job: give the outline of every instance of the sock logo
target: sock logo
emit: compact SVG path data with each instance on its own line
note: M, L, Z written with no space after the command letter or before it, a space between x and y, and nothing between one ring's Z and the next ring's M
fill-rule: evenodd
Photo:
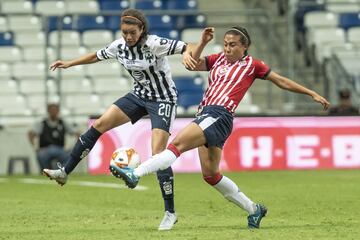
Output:
M82 159L88 155L90 151L89 147L88 149L87 147L81 154L80 159Z
M166 195L169 195L173 193L172 186L171 182L164 182L163 185L163 189Z

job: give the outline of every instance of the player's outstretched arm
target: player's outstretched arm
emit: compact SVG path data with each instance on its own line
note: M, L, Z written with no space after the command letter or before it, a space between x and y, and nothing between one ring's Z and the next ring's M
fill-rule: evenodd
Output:
M187 50L191 56L192 61L190 62L183 61L183 63L188 70L193 71L207 71L206 67L205 62L203 58L200 58L201 54L207 43L211 41L213 38L214 32L214 28L212 27L208 27L203 30L202 35L200 41L196 44L189 44Z
M314 91L307 88L291 80L272 71L271 71L267 78L267 79L271 81L279 87L283 89L298 93L304 94L308 95L312 97L314 101L318 102L323 105L325 111L326 110L327 110L330 105L330 103L323 97Z
M58 60L54 62L51 64L49 69L52 71L53 71L58 68L64 69L68 68L72 66L86 64L94 63L99 61L97 58L96 53L90 53L85 55L84 55L76 59L68 61Z

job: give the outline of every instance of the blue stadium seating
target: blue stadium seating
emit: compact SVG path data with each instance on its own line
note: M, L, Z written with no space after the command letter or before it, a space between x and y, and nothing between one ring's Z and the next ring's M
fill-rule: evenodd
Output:
M76 27L75 28L81 32L87 30L102 29L106 29L107 27L106 18L102 16L93 16L81 15L83 16L79 16L77 20L75 25Z
M173 78L179 94L186 92L192 92L190 93L199 92L203 93L203 80L199 77L183 76L179 76Z
M106 20L107 29L114 31L116 31L120 29L120 25L121 19L120 21L120 16L108 16L107 15Z
M137 0L135 4L135 8L137 9L146 10L159 10L163 9L165 4L160 0Z
M0 46L9 46L14 44L14 37L12 33L13 32L0 32Z
M73 18L70 16L64 16L64 18L56 16L52 16L48 17L47 27L49 31L57 30L58 28L58 24L62 25L59 27L64 30L69 30L73 29Z
M184 108L185 109L189 108L191 106L199 105L200 101L202 100L203 94L202 92L192 92L194 93L188 92L183 93L179 94L178 99L178 105Z
M205 15L199 14L195 14L197 15L191 15L179 16L177 19L176 26L179 30L183 30L185 28L202 28L206 27L206 19Z
M180 35L179 31L175 30L163 29L152 29L150 32L150 34L153 34L162 37L172 39L180 40Z
M346 31L348 28L360 26L360 17L359 13L342 13L341 15L340 13L339 26L345 29Z
M155 29L174 29L174 28L176 24L176 18L175 16L163 15L150 15L146 17L148 18L149 26L150 30Z
M111 0L99 0L100 10L104 12L109 11L121 11L125 9L129 8L130 4L128 0L117 1Z
M196 10L197 8L197 1L195 0L180 0L182 1L176 0L169 0L168 2L167 0L166 7L167 9L182 10Z

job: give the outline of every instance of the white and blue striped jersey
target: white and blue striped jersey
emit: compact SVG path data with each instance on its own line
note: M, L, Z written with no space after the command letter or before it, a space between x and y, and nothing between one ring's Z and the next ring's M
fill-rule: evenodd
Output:
M148 35L148 37L144 44L138 44L133 47L128 46L123 38L118 39L116 40L106 47L97 51L97 57L99 60L112 59L117 59L131 75L133 77L134 81L133 93L140 97L150 100L176 103L177 97L177 93L174 82L173 82L167 57L169 55L180 54L184 51L186 43L181 41L168 39L153 35Z

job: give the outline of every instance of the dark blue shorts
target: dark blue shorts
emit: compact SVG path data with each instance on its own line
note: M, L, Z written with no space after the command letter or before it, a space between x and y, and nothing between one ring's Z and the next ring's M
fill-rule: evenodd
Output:
M145 99L139 97L132 93L129 93L115 101L114 104L120 108L131 120L132 124L136 123L138 120L147 115L149 115L152 125L152 129L156 128L161 129L169 133L175 117L176 111L176 103L158 102Z
M207 147L216 146L222 149L225 142L231 133L233 126L233 117L231 113L222 106L217 106L214 105L210 106L205 106L193 122L199 125L204 132L205 137L207 142L205 146Z

